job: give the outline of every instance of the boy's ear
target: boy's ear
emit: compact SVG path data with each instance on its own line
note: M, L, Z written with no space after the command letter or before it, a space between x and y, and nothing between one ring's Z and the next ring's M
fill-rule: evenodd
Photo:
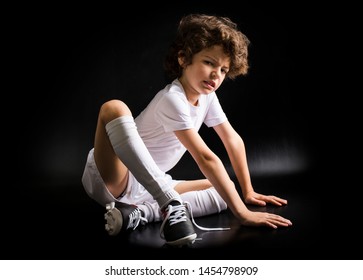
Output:
M178 54L178 62L181 67L183 67L185 61L184 60L184 55L183 51L179 51Z

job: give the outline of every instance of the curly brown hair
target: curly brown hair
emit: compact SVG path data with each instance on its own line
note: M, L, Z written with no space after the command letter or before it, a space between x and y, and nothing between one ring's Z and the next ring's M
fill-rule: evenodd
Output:
M206 48L209 48L215 45L219 45L223 47L224 51L230 58L230 66L226 78L233 79L240 75L246 75L249 67L248 62L248 47L250 43L249 39L237 28L237 24L233 22L228 17L224 17L201 14L190 14L182 18L179 23L176 37L170 46L169 51L164 61L164 67L168 76L173 79L181 77L182 69L178 62L178 56L181 52L186 65L190 65L195 54Z

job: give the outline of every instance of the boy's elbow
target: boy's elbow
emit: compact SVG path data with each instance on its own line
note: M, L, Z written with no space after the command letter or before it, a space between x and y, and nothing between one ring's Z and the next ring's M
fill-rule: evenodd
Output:
M222 164L222 162L217 155L216 155L212 152L208 153L204 153L199 155L198 161L198 165L201 166L210 167L217 166Z

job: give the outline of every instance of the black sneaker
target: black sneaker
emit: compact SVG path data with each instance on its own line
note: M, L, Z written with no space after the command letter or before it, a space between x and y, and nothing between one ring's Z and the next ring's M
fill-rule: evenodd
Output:
M162 212L164 218L160 230L160 236L166 240L166 244L173 246L180 246L186 245L193 244L197 236L192 223L187 212L185 205L177 201L172 201Z
M137 206L120 202L112 202L106 205L107 212L105 213L104 217L106 221L105 228L109 235L113 236L118 234L121 230L125 231L129 229L135 230L138 226L140 224L144 225L148 222L146 218L143 217L142 212Z

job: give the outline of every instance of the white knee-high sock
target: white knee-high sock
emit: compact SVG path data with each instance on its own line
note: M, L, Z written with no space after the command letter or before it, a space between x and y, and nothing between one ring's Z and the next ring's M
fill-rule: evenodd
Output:
M227 205L225 202L215 189L216 188L212 187L204 190L193 191L187 192L180 195L183 201L189 202L192 207L192 213L193 217L200 217L217 213L227 209ZM158 206L156 202L152 203L147 202L141 205L137 205L145 214L145 218L150 222L157 222L161 220L160 212Z
M188 192L181 194L183 201L189 202L192 207L193 217L199 217L219 213L222 211L227 209L227 204L218 193L214 187L210 187L210 188L203 190L194 191Z
M167 205L170 201L175 200L182 202L180 195L170 186L170 180L167 179L167 175L159 169L149 152L139 134L136 125L132 116L123 116L113 120L106 124L106 130L113 148L116 154L120 159L128 168L135 177L150 193L157 202L161 208Z

